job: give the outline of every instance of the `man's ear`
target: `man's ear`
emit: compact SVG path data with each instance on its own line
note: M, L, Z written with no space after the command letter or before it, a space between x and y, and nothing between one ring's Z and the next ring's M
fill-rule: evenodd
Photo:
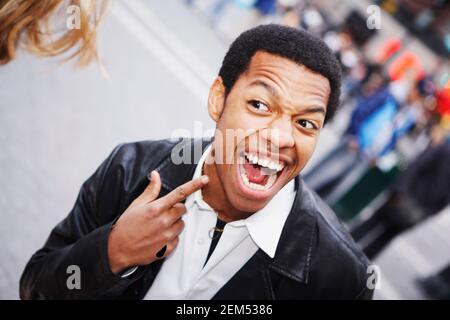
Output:
M222 77L218 76L213 83L210 89L208 100L208 109L210 117L216 122L220 119L224 108L225 100L225 88L223 84Z

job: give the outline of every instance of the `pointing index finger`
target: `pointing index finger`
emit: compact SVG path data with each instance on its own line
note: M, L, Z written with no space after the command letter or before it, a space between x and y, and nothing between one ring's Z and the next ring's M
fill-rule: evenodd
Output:
M159 199L158 201L161 201L163 205L167 207L171 207L176 204L186 199L190 195L196 191L204 187L209 181L209 177L205 175L190 181L178 187L174 190L165 196Z

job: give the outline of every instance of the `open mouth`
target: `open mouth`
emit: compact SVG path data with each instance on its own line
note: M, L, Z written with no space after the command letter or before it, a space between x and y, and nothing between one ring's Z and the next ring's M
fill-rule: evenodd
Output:
M239 171L242 182L247 187L253 190L260 191L264 191L268 190L273 186L285 167L284 162L277 161L273 159L261 157L257 153L249 152L243 152L241 155L241 160L239 165L240 169Z

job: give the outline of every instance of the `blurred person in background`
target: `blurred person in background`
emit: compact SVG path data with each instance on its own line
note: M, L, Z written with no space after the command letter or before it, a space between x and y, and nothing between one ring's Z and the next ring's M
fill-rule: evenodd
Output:
M403 136L411 131L418 123L422 125L427 122L423 105L423 100L428 93L424 88L425 78L414 84L413 74L388 84L380 69L373 72L361 90L361 95L351 116L350 122L340 143L303 178L310 186L332 205L335 197L329 198L343 179L352 172L363 171L378 163L382 158L396 148L396 144Z
M254 7L262 17L270 15L275 13L276 11L276 7L277 1L275 0L256 0L253 5Z
M447 134L446 140L436 143L430 143L429 147L410 162L406 169L397 177L390 189L390 194L385 204L378 209L370 219L351 232L354 238L358 240L367 232L368 228L374 229L378 226L384 226L384 234L373 244L364 251L371 257L375 256L381 250L396 236L421 222L445 209L450 203L450 134Z
M280 22L281 24L293 27L299 27L301 22L301 12L305 4L305 1L293 0L278 0L278 10L281 16Z
M428 101L434 93L434 86L428 78L420 80L416 91L413 92L409 110L416 118L414 131L429 133L439 131L439 134L431 134L431 140L425 150L419 153L417 157L409 160L406 169L399 174L389 189L389 196L383 205L366 221L353 230L352 234L356 240L361 239L368 230L382 226L385 231L382 237L365 249L367 255L373 257L389 243L394 237L421 222L427 218L440 212L450 204L450 168L449 164L450 156L449 140L450 134L443 117L437 121L429 121L432 117L427 106Z
M445 88L437 94L441 98L440 103L444 103L438 109L442 114L442 120L440 124L440 135L433 137L437 140L433 145L438 145L436 153L437 153L436 157L444 157L439 159L437 164L441 169L436 170L435 178L439 179L438 186L438 191L439 195L437 199L434 195L429 201L437 200L437 204L432 205L436 211L440 210L445 205L450 205L450 173L450 115L450 109L448 103L448 98L441 97L450 93L450 88ZM418 284L429 299L443 299L450 300L450 264L449 264L433 275L426 277L417 279ZM431 190L434 190L435 185L430 185Z
M353 169L356 164L364 164L363 155L358 144L358 135L360 135L360 128L365 122L369 122L371 118L370 116L389 102L395 103L394 99L390 93L386 77L382 74L382 70L380 69L374 71L362 90L362 94L352 114L350 122L339 144L329 152L327 156L323 159L309 172L304 177L307 184L320 195L326 199L341 180Z
M448 135L450 132L450 81L448 81L446 85L441 89L437 91L436 98L436 104L435 113L437 116L437 120L436 118L437 125L434 126L431 133L432 137L432 143L439 144L446 140Z
M438 144L432 144L414 160L409 164L407 168L398 178L393 188L393 194L385 209L388 217L393 220L402 231L439 212L445 208L450 202L450 135L447 134L446 140Z
M66 61L76 58L78 66L85 66L94 60L99 60L96 44L97 29L109 4L109 0L72 0L68 1L62 0L39 1L9 0L0 0L0 65L8 63L16 57L18 49L24 49L36 55L44 57L50 57L67 53ZM72 5L79 9L79 20L79 28L69 29L66 24L68 16L67 8Z

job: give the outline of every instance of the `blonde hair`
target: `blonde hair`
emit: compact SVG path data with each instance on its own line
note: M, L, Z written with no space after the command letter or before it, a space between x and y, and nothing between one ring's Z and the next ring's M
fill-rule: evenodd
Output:
M109 3L109 0L71 0L67 1L61 0L0 0L0 65L6 64L15 58L17 48L21 47L39 56L49 57L67 53L66 61L77 57L77 65L84 66L88 64L93 60L98 58L96 43L97 30ZM58 12L63 7L66 21L67 15L67 9L69 5L75 5L79 10L79 28L67 29L60 36L55 39L55 32L51 31L50 21Z

